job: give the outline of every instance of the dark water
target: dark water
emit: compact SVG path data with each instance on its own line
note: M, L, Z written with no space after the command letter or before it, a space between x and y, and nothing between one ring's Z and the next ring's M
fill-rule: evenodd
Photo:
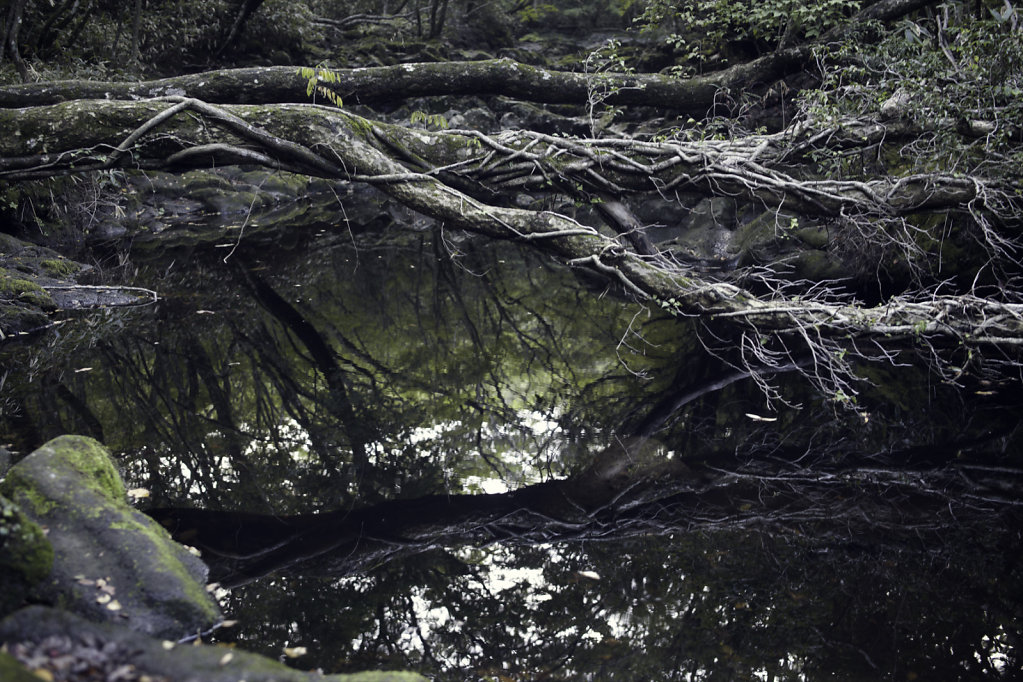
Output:
M136 249L127 259L138 281L162 294L154 307L79 316L28 347L6 348L2 436L23 453L62 432L91 434L112 448L131 486L151 492L139 504L180 520L224 583L223 610L236 624L216 637L278 657L286 647L307 649L290 664L334 673L377 668L415 669L442 679L986 679L1018 673L1021 612L1019 395L1010 385L954 387L935 381L922 364L866 367L856 411L817 391L798 371L766 376L782 397L768 405L759 384L735 369L728 333L660 315L515 244L478 242L434 225L396 222L376 227L285 225L231 248L214 244ZM219 519L246 537L201 536L182 509L226 512Z

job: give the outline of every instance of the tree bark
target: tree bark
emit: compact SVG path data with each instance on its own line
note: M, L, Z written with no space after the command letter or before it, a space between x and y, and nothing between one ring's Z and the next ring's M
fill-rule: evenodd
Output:
M791 50L714 74L683 81L659 74L589 74L548 70L504 59L463 62L423 63L335 70L336 83L320 83L331 88L347 104L375 104L417 97L460 95L501 95L528 101L548 103L586 103L591 88L606 82L615 86L603 101L609 105L647 105L702 116L719 101L723 90L749 87L759 82L768 82L805 64L806 51ZM139 83L67 81L21 86L0 86L0 108L36 106L78 99L113 99L122 100L180 95L220 104L273 103L308 103L307 84L295 67L253 67L186 75Z
M131 60L138 62L141 58L141 36L142 14L143 4L142 0L135 0L132 18L131 55Z
M253 13L263 4L264 0L241 0L233 22L226 36L214 56L215 59L220 57L223 53L234 45L240 37L244 30L245 25Z
M3 49L0 55L5 54L10 57L22 81L29 81L29 76L27 66L20 53L19 40L20 31L22 26L24 10L27 0L11 0L8 9L4 39Z

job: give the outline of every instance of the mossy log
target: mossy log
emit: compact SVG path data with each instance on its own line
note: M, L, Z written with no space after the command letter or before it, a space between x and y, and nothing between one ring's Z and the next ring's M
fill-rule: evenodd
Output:
M377 104L419 97L472 95L477 96L500 95L522 100L552 104L585 104L595 89L606 90L601 101L611 105L647 105L701 117L729 90L771 81L805 64L806 50L789 50L704 77L681 80L667 75L614 73L589 74L545 69L506 59L459 62L421 63L334 70L319 83L334 92L345 104ZM304 103L310 100L306 82L296 67L277 66L218 70L136 83L81 81L65 81L0 87L0 108L37 106L84 99L133 100L172 96L186 96L217 104Z

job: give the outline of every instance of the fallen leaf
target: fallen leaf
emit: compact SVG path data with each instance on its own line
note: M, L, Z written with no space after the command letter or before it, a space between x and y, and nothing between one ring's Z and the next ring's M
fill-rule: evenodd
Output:
M233 659L233 652L229 652L223 655L219 661L219 665L224 666Z
M105 593L100 595L96 598L96 602L100 604L106 604L111 601L111 595Z
M127 491L128 497L134 500L142 499L147 498L151 496L151 492L147 489L143 488L135 488Z
M307 654L307 648L302 646L296 647L285 647L283 650L285 655L290 658L295 658Z
M169 651L176 647L176 643L172 641L167 640L163 640L161 643L163 649Z
M119 666L112 671L108 673L107 679L112 680L117 680L130 679L135 667L129 664L124 664Z
M114 611L118 611L122 609L121 604L117 600L113 600L106 606L108 610Z
M239 622L236 620L224 620L220 625L220 627L227 628L234 627Z
M577 571L577 573L580 577L587 578L593 580L600 580L600 576L597 572L586 570L581 571Z
M197 549L194 547L187 545L183 545L183 546L189 553L194 555L195 556L201 556L201 552Z
M78 373L90 371L94 368L92 367L84 367L73 370L75 371L73 372Z

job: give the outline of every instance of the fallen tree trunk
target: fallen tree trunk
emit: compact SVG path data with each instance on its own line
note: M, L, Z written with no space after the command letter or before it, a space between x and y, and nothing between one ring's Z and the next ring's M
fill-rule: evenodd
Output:
M418 63L363 68L331 70L329 82L323 69L321 85L328 87L347 104L376 104L418 97L501 95L527 101L555 104L585 104L594 88L608 87L600 101L613 105L649 105L701 116L721 100L722 92L774 80L804 65L809 53L803 49L792 49L706 76L683 80L660 74L588 73L549 70L505 59L462 62ZM79 81L65 81L0 87L0 107L7 108L44 105L79 99L129 100L171 96L187 96L217 104L308 103L307 82L296 67L277 66L228 69L173 77L138 83Z
M584 73L544 69L507 59L496 59L465 62L415 63L375 67L331 70L330 82L325 82L341 99L351 103L370 104L419 97L458 95L502 95L532 102L586 104L595 90L600 92L600 102L611 105L643 105L663 108L680 113L702 116L728 98L728 93L770 82L805 68L813 53L813 44L786 48L716 72L687 79L658 74ZM138 99L183 95L212 103L229 104L307 102L306 81L296 76L299 70L294 67L257 67L198 73L138 83L94 82L75 80L0 87L0 108L38 106L79 99ZM890 21L937 2L933 0L884 0L871 4L818 40L821 45L838 39L853 28L869 21ZM232 33L259 2L244 2Z

